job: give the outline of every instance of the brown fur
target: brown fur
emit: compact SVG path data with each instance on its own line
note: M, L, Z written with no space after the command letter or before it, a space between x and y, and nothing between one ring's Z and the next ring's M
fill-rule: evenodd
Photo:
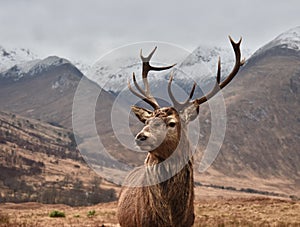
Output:
M194 221L194 211L193 202L194 198L193 179L193 161L189 158L190 152L190 146L187 137L186 130L186 126L180 124L180 119L178 114L173 108L173 114L178 121L177 135L167 135L162 144L156 149L149 152L145 162L145 166L137 168L129 174L124 185L134 182L138 185L150 185L152 186L136 187L124 186L120 194L118 209L118 218L121 226L126 227L140 226L144 227L163 226L183 226L188 227L193 225ZM175 167L182 168L178 173L162 183L151 185L151 181L164 172L173 171ZM164 120L168 115L165 107L163 111L155 111L154 115ZM170 161L168 163L159 167L156 165L163 162L167 157Z

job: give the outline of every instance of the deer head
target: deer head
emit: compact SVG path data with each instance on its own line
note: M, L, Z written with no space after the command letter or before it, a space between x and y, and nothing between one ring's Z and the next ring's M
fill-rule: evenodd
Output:
M136 106L132 106L132 110L139 120L145 124L144 128L136 135L135 140L137 146L142 150L147 151L159 159L164 160L169 157L178 145L181 139L186 136L185 130L188 123L194 120L198 115L200 105L207 101L215 95L228 84L229 84L238 72L240 68L244 63L244 60L241 61L241 54L240 50L241 38L236 44L230 36L229 38L235 54L235 64L229 75L221 83L221 61L219 57L216 82L212 90L202 97L193 99L196 84L195 82L188 97L185 102L180 102L176 100L172 92L171 87L173 77L171 74L168 85L168 94L174 106L168 107L160 107L157 101L151 93L150 90L147 78L149 71L157 71L166 70L171 68L176 64L165 67L155 67L150 65L150 60L154 53L157 47L146 57L143 56L141 51L140 56L143 62L142 73L142 77L144 85L144 90L139 86L136 80L135 74L133 72L133 81L137 91L131 87L130 81L128 81L128 88L132 93L150 105L154 110L147 109Z

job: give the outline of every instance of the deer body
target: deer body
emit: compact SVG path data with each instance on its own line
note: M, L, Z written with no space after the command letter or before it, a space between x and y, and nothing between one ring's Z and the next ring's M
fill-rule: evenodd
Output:
M149 182L137 182L141 185L148 185L144 187L124 187L121 192L119 200L119 211L118 215L121 226L175 226L192 226L194 219L194 211L193 202L194 198L193 161L189 156L190 152L189 142L187 138L185 126L181 124L178 114L175 109L171 108L163 108L153 113L148 124L136 137L137 144L151 150L148 155L145 161L145 166L139 168L130 173L127 179L130 182L137 180L137 176L141 181L145 181L152 178L151 174L158 174L170 170L169 165L173 166L181 164L180 171L170 178L165 181L149 186ZM161 144L152 150L146 142L148 139L152 144L154 139L151 140L151 136L164 136L159 134L162 131L166 133L164 141L157 141ZM171 161L166 165L161 165L157 171L152 172L151 168L169 158ZM135 107L133 110L138 114L140 109ZM154 134L157 129L157 135ZM171 154L174 157L170 158ZM175 155L173 152L176 150Z
M132 106L132 110L138 119L145 124L144 128L136 135L135 140L136 144L140 149L148 152L144 166L135 169L128 175L120 194L118 206L118 219L122 227L161 227L189 227L193 225L194 221L194 207L193 203L194 199L193 163L192 152L187 134L187 125L197 117L199 112L199 106L213 96L230 82L237 73L243 62L240 61L240 42L235 43L230 39L235 52L236 62L232 71L228 77L220 84L220 60L218 66L218 70L216 84L212 91L205 96L191 101L195 89L196 83L193 87L187 100L183 103L177 102L171 91L172 76L168 85L168 91L170 98L173 103L173 107L160 107L154 97L151 95L147 79L148 72L152 70L156 71L168 69L175 65L161 68L151 66L149 62L156 48L152 51L148 57L141 56L143 63L143 74L142 72L145 91L138 85L134 73L133 80L136 88L140 93L132 89L130 83L127 84L131 92L142 99L154 108L154 111L135 106Z
M118 216L121 226L138 226L147 227L158 226L156 227L165 226L163 227L172 226L191 226L194 222L194 211L193 202L194 198L193 185L193 167L191 162L172 178L156 185L141 187L136 187L132 188L128 187L123 187L119 200L119 208Z

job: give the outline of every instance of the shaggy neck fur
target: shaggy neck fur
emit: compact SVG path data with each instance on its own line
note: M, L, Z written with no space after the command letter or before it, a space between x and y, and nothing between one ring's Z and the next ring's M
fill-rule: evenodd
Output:
M168 161L164 162L166 158L157 153L155 150L149 153L144 166L136 169L126 178L129 186L131 182L138 181L144 185L151 185L142 187L124 187L121 192L119 202L119 207L118 216L121 226L141 226L145 227L149 226L192 226L194 219L194 211L193 202L194 198L193 163L191 156L189 159L190 151L190 147L185 131L181 134L181 139L175 151L168 147L164 150L160 149L160 154L164 151L167 155ZM172 176L159 184L151 184L151 183L159 182L160 178L167 176ZM173 174L175 170L177 173Z

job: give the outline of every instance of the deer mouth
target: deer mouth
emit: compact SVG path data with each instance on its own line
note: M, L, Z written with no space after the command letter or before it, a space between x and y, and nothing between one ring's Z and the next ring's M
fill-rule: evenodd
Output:
M153 149L154 148L156 147L154 145L149 143L145 141L136 141L136 146L141 150L145 151L149 151Z
M138 148L143 151L151 151L155 149L160 146L160 145L162 141L152 138L147 138L146 140L142 140L138 139L135 140L135 143Z

